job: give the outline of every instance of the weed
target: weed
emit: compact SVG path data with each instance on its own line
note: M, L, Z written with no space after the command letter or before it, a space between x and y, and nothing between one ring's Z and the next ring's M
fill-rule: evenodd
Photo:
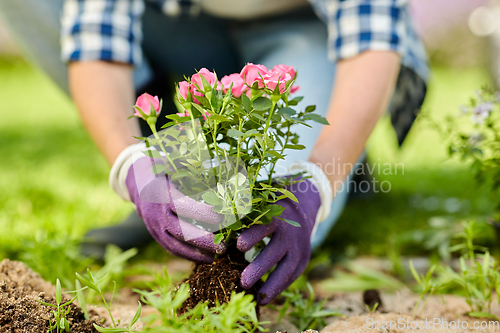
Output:
M73 282L75 271L81 271L92 264L92 259L86 258L80 255L78 241L61 235L41 231L38 232L34 241L26 241L24 245L24 250L21 254L20 258L23 262L41 275L45 280L52 281L59 279L65 288L74 288Z
M309 298L304 298L299 289L287 290L281 294L286 298L285 302L280 311L278 322L279 323L285 314L289 316L292 323L301 331L309 329L314 329L319 330L326 326L326 323L324 318L332 316L341 316L342 314L336 311L330 310L322 310L327 300L319 302L315 301L315 294L312 287L308 282L306 284L309 294ZM289 313L288 310L292 310Z
M455 272L449 267L442 268L449 279L450 283L460 286L465 292L465 298L471 309L470 316L480 313L489 312L492 300L492 295L499 282L499 275L498 271L495 267L495 262L486 248L474 244L475 237L480 233L481 225L475 221L463 223L464 231L456 236L463 239L463 242L450 248L450 251L464 251L459 260L460 268L460 272ZM480 250L483 253L475 253Z
M431 296L441 287L433 278L433 274L436 268L436 265L433 265L429 270L426 275L419 275L414 267L412 260L410 260L410 266L411 272L414 278L421 288L422 289L419 297L414 309L413 313L414 317L417 313L420 304L423 299L424 301L420 310L419 314L422 312Z
M374 304L373 307L370 308L366 303L365 305L366 309L368 310L370 315L373 315L379 306L379 303L378 302Z
M62 289L61 284L59 279L56 280L56 304L52 304L44 302L38 299L41 304L52 307L57 309L52 312L54 316L54 320L53 324L49 319L49 331L50 333L54 332L58 333L63 332L69 332L70 329L68 319L67 321L66 317L69 313L71 309L70 306L77 297L72 298L69 302L62 303Z
M322 289L330 291L362 291L370 289L387 289L396 290L405 286L398 280L380 271L356 264L353 262L349 261L343 264L343 267L352 273L347 273L340 270L337 271L333 279L329 279L321 282Z
M100 296L109 315L112 323L112 328L107 328L101 327L95 324L94 323L94 327L100 332L110 333L131 332L136 332L132 330L133 325L139 320L142 308L140 301L139 306L133 319L127 328L122 328L118 327L121 321L115 321L111 311L111 307L116 289L116 284L117 283L113 282L114 287L111 299L108 304L105 298L101 287L101 283L106 280L107 274L97 280L89 269L87 271L87 277L83 277L81 274L75 273L78 279L85 287L76 291L78 292L84 289L88 288L96 292Z
M101 288L103 293L111 292L124 286L125 282L125 277L129 274L125 266L128 260L135 256L138 252L137 249L133 248L123 252L121 249L116 246L107 246L104 261L104 266L99 269L94 275L96 279L100 281ZM87 301L92 302L102 298L92 289L90 289L86 297Z
M178 310L189 296L189 285L183 284L176 288L171 283L167 270L165 268L162 274L156 274L155 282L151 286L153 291L134 290L141 295L141 300L146 304L155 308L158 312L143 319L145 326L142 333L182 333L186 332L195 333L215 333L224 332L245 333L249 332L264 331L260 325L264 323L258 321L252 296L233 292L228 303L221 305L216 300L216 306L212 308L208 308L207 303L199 304L194 308L182 314L178 314Z
M469 221L462 224L464 230L455 236L463 241L449 248L449 252L462 251L459 261L460 270L456 273L450 266L440 266L438 271L441 275L439 279L433 277L436 266L432 266L425 276L423 275L419 276L410 260L410 266L413 276L422 289L421 294L414 310L414 314L416 313L421 301L427 296L420 311L421 313L431 295L441 289L460 291L465 294L465 299L470 308L469 316L495 318L489 313L494 291L500 291L500 275L494 261L489 252L486 248L473 244L476 237L481 234L484 229L483 223L479 223L475 221Z

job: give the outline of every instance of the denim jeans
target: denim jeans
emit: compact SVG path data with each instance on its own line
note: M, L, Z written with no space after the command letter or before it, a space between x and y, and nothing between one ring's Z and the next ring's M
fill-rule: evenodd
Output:
M282 63L295 67L299 73L296 84L301 87L297 95L305 96L299 107L315 104L319 114L326 115L334 79L335 64L327 60L327 26L308 10L276 17L251 21L234 21L216 18L202 14L194 18L182 17L172 18L164 15L148 5L143 18L143 49L145 61L134 70L134 84L136 88L142 87L150 81L158 67L174 81L182 80L182 75L188 75L201 68L215 69L219 77L240 70L244 63L249 62L263 64L269 68ZM0 0L0 14L28 57L50 77L63 91L68 92L67 67L60 60L59 32L60 28L59 16L63 0ZM301 151L291 151L276 169L279 174L284 174L292 162L299 158L307 160L320 132L322 125L312 122L312 128L301 126L296 128L300 136L300 142L307 147ZM320 226L312 241L313 249L320 245L340 215L348 198L348 190L345 185L343 190L335 194L330 215Z

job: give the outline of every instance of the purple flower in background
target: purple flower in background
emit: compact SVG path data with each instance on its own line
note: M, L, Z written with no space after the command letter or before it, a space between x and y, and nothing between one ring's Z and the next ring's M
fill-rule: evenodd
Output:
M469 107L468 107L465 105L461 105L459 108L461 112L461 115L465 115L469 113Z
M470 135L470 136L468 140L469 145L474 146L475 146L480 142L485 139L484 135L481 133L477 133Z
M476 106L473 110L472 118L471 119L474 123L479 124L480 124L484 123L485 119L487 119L494 107L494 106L492 102L485 102Z

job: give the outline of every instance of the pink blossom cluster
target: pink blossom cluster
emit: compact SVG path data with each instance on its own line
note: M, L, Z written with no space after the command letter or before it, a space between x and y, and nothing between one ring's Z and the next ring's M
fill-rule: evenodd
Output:
M274 66L270 71L263 65L248 63L244 67L240 73L236 73L225 76L219 81L217 81L217 90L222 89L225 94L232 84L231 92L233 96L238 98L244 93L250 96L252 87L256 82L258 88L261 89L266 87L273 92L278 87L280 94L284 93L288 82L294 79L296 75L295 69L291 66L281 64ZM203 85L200 76L203 76L212 87L217 79L216 74L203 67L198 73L193 75L190 80L191 84L187 81L183 81L179 83L179 94L184 100L188 99L189 94L193 95L193 100L197 103L196 96L203 96ZM294 86L290 89L290 93L296 92L300 87Z
M295 79L296 75L296 71L293 67L282 64L274 66L270 71L264 65L247 63L240 72L224 76L219 82L215 73L203 68L197 73L191 76L190 80L179 82L178 87L178 94L182 98L181 102L187 101L190 95L195 103L200 104L196 97L205 95L203 87L202 76L212 88L217 81L217 90L222 90L225 94L231 87L231 92L234 97L239 98L244 93L251 98L251 88L263 89L267 89L269 93L273 93L277 90L282 95L285 91L290 81ZM156 117L160 112L161 104L157 96L152 96L146 93L138 97L135 106L136 110L134 116L146 119ZM295 92L300 88L297 86L290 87L290 94ZM176 113L180 116L189 116L189 110L182 113ZM206 110L202 116L206 121L209 114Z

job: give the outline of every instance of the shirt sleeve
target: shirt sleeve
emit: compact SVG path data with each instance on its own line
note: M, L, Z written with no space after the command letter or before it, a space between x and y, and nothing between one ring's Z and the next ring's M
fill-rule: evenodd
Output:
M428 77L425 51L413 28L407 5L407 0L310 0L318 14L328 25L328 50L330 60L335 61L355 56L367 50L375 50L394 51L402 55L402 63L417 71L425 81Z
M98 60L125 63L136 65L140 64L142 60L141 40L142 42L141 17L144 11L144 0L65 0L64 2L61 20L61 59L66 62L75 61L85 61Z

